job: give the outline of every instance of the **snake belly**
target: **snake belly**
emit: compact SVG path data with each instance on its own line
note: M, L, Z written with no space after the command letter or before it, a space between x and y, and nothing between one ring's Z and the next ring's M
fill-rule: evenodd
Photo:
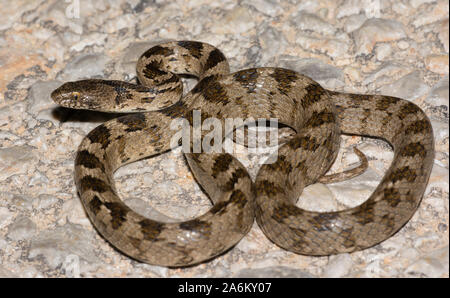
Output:
M138 59L137 72L140 85L123 82L92 79L66 83L52 93L53 100L66 107L111 112L133 112L100 125L88 134L80 144L75 161L75 181L79 195L89 217L96 228L113 246L132 258L152 264L173 267L193 265L213 258L235 245L250 230L255 216L264 233L279 246L299 254L326 255L359 250L372 246L388 238L403 226L415 212L423 195L431 169L434 154L432 129L427 116L415 105L405 100L383 96L345 94L327 91L311 79L288 69L276 68L254 68L231 73L226 59L218 49L206 43L190 41L178 41L161 44L150 49ZM163 223L144 217L124 204L117 194L112 174L121 166L143 158L160 154L171 149L170 141L176 132L170 128L173 119L184 118L193 126L193 111L200 111L202 120L213 117L219 119L224 126L225 118L273 118L295 130L295 135L285 144L280 147L274 163L262 165L254 184L243 165L229 153L184 153L195 178L207 193L213 204L209 211L195 219L174 223ZM377 188L366 202L354 208L337 212L318 213L300 209L294 205L304 187L317 181L328 171L337 156L341 133L383 138L395 148L393 162ZM185 74L197 77L200 82L183 97L180 75Z

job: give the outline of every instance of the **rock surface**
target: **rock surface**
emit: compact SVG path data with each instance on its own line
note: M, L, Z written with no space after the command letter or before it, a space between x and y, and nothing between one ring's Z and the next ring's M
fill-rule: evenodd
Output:
M0 20L0 277L61 277L66 276L103 277L129 276L150 277L448 277L449 177L448 94L448 2L444 0L386 1L278 1L274 0L242 1L129 1L84 1L80 12L68 10L69 1L22 1L0 1L0 10L7 16ZM389 240L365 251L328 257L312 257L296 255L272 244L256 225L235 248L207 263L183 269L171 269L139 263L118 252L99 236L87 218L79 200L73 180L73 163L76 149L84 136L101 122L112 118L98 113L80 113L56 107L49 97L51 91L65 81L94 77L129 81L134 79L136 59L150 46L171 39L201 40L217 46L228 57L233 71L246 67L277 66L290 68L312 77L329 89L358 93L379 93L400 96L416 103L427 112L432 121L436 140L436 158L429 185L419 209L408 224ZM163 221L171 221L195 217L207 211L212 206L195 181L179 150L122 167L115 175L117 190L129 206L147 216ZM341 150L332 171L339 171L357 166L358 162L350 147L357 145L369 158L369 171L347 182L309 186L297 205L310 210L340 210L361 204L376 187L393 158L388 144L379 140L344 136ZM252 155L242 159L254 175L261 161Z

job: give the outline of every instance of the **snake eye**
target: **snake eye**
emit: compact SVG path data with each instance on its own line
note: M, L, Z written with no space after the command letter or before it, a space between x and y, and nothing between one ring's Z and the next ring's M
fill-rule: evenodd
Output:
M76 101L77 101L80 95L80 93L78 92L72 92L73 99Z

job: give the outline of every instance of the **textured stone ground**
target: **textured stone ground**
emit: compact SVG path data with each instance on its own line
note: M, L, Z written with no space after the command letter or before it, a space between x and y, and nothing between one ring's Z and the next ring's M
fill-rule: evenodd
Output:
M449 209L448 92L449 13L448 2L443 0L279 1L274 0L240 1L170 1L110 0L70 2L56 0L12 1L0 0L0 168L0 276L41 277L56 276L137 277L431 277L448 276ZM365 251L328 257L307 257L284 251L267 240L257 226L232 250L210 262L186 269L170 269L138 263L117 252L96 233L83 210L73 182L73 163L75 151L82 138L108 116L97 113L76 112L56 107L48 97L51 91L65 81L94 77L133 80L136 59L144 50L160 41L169 39L201 40L217 46L229 58L233 70L259 66L275 66L288 67L311 77L327 88L342 91L394 95L413 101L425 110L432 120L436 142L436 157L430 182L419 210L402 230L385 242ZM128 205L143 214L160 219L184 219L204 213L211 205L195 183L179 150L119 169L116 176L118 190ZM342 183L309 186L297 205L312 210L335 210L357 205L365 200L375 188L392 159L392 153L387 144L379 140L345 137L334 171L350 168L358 163L350 147L356 144L370 159L370 169L361 176ZM256 174L257 156L251 155L242 161ZM75 8L80 3L79 19Z

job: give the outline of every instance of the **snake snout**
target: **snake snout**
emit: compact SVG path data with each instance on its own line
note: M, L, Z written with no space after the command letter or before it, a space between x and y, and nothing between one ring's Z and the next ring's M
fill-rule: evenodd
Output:
M54 102L59 103L57 104L62 104L63 101L64 103L64 97L65 97L63 92L62 92L62 86L58 88L51 92L50 96Z

